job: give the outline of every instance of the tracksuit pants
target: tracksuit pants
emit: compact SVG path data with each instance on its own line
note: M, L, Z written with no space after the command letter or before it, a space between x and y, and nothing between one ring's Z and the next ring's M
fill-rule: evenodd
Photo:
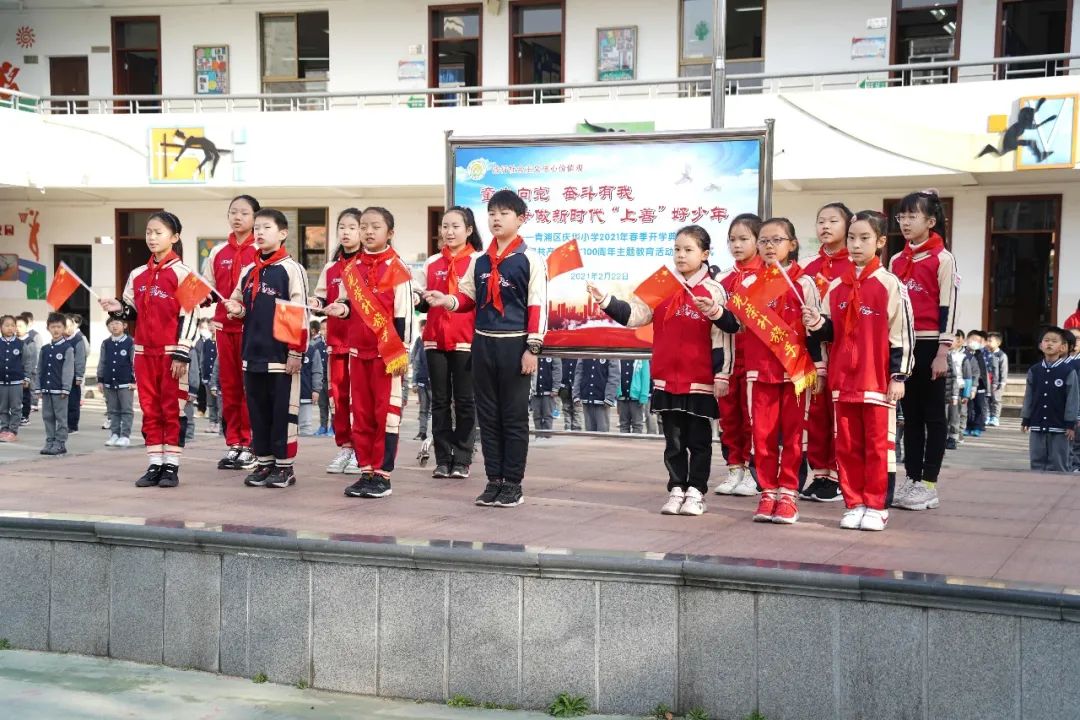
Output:
M643 434L645 430L645 417L643 404L636 400L627 399L623 400L617 400L617 404L619 420L619 429L620 433L629 434Z
M259 465L292 466L297 450L300 379L299 373L292 375L282 372L259 372L245 371L244 378L248 410L250 414L252 448Z
M6 431L17 435L20 426L22 415L22 403L23 391L22 382L16 384L0 385L0 432Z
M582 407L574 403L571 397L569 389L564 392L561 390L559 396L562 403L562 409L564 421L564 430L572 431L575 430L582 430L583 426L583 418Z
M350 356L346 353L337 353L329 356L328 365L330 376L329 387L334 407L332 420L335 442L338 447L353 447L352 432L352 420L350 400L352 390L350 376Z
M720 416L721 440L728 466L747 466L750 460L752 436L750 429L749 412L747 401L747 380L745 371L737 370L731 375L728 394L718 399Z
M319 428L327 428L330 416L330 402L328 388L325 384L319 391L319 399L317 404L319 413Z
M245 394L245 381L242 357L242 333L219 331L217 337L221 414L225 425L226 443L230 446L252 447L252 432L250 415Z
M966 429L969 431L975 430L984 431L986 428L986 422L988 418L988 397L985 391L980 390L976 393L975 397L969 400L969 411L967 416Z
M1059 472L1067 472L1071 471L1070 443L1064 432L1046 432L1032 429L1029 433L1029 453L1031 469L1036 471Z
M417 385L418 405L418 418L419 434L427 437L431 414L432 395L430 386L424 385Z
M352 441L356 457L356 461L362 472L371 472L389 478L394 469L398 447L402 407L402 377L389 374L382 359L351 357L350 369L351 387Z
M782 488L797 492L799 488L799 474L803 457L808 407L809 389L797 395L792 382L769 383L748 379L747 392L753 441L753 450L759 485L764 490L775 490ZM785 443L780 446L781 434Z
M43 393L41 397L42 416L45 428L46 440L46 446L57 444L64 445L68 437L67 419L68 399L66 395Z
M105 388L105 395L107 414L110 425L110 433L119 437L130 437L134 414L133 409L133 391L131 387L125 388Z
M33 404L33 394L30 388L28 387L23 389L22 402L22 419L28 419L31 413Z
M526 335L497 337L486 336L478 333L474 335L472 351L476 406L481 430L481 441L487 479L521 484L525 473L529 436L529 396L531 388L531 376L521 374L521 359L527 348Z
M944 375L936 380L931 379L931 365L939 347L938 340L922 339L916 341L914 349L915 361L913 373L906 383L905 395L901 402L904 418L904 461L906 474L913 481L937 482L945 450L947 432L945 391L946 379Z
M431 429L434 442L436 464L469 466L472 461L476 430L476 410L474 392L472 353L467 351L450 351L426 350L426 354L431 392Z
M68 431L73 432L78 430L81 417L82 383L74 383L68 395L68 406L67 413Z
M554 419L553 413L556 401L557 403L559 398L549 395L538 395L531 398L530 404L533 416L533 425L535 430L552 430Z
M1000 418L1001 408L1002 410L1005 388L1001 387L996 389L992 389L990 395L988 396L989 404L989 417L996 418Z
M831 393L825 391L817 395L811 395L807 427L807 441L806 456L811 478L826 478L834 481L838 479L837 457L833 435L835 408Z
M707 495L712 456L713 427L710 419L678 410L673 410L662 413L662 425L665 438L664 463L669 475L667 486L669 492L677 486L683 490L693 486L703 494Z
M177 465L185 441L186 419L182 417L187 403L188 393L187 366L179 379L173 378L171 373L172 357L167 354L149 354L136 352L134 366L142 418L142 433L151 464L169 463Z
M877 510L885 510L891 502L895 481L895 408L869 403L836 402L834 406L836 459L839 467L839 480L846 507L851 508L861 505Z
M610 432L609 406L605 403L583 403L583 410L585 425L585 430L591 432Z

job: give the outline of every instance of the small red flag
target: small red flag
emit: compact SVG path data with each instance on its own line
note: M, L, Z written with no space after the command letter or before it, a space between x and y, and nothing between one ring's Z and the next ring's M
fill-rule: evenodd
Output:
M392 290L404 282L411 280L412 276L410 271L398 258L392 258L389 262L387 269L377 283L377 292L384 292Z
M683 289L683 285L673 274L671 270L666 267L661 267L635 289L634 293L645 303L654 310L662 302Z
M53 281L47 294L46 301L54 310L58 310L83 283L79 277L71 269L66 263L61 262L55 272Z
M570 271L583 267L583 262L580 253L577 239L572 239L553 250L547 259L548 277L550 279Z
M300 350L305 343L306 335L306 329L305 325L307 309L305 305L290 302L278 299L276 303L273 328L273 337L280 342L286 343L291 349Z
M207 296L211 294L211 289L207 282L197 273L190 272L178 286L176 292L176 297L185 312L190 312L204 301Z

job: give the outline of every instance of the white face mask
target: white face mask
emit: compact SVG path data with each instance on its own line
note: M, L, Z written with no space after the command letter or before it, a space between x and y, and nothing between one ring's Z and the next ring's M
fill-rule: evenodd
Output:
M977 341L970 341L967 345L968 348L973 351L981 350L981 344Z
M210 339L211 335L211 331L206 329L204 329L199 331L202 338L206 339Z

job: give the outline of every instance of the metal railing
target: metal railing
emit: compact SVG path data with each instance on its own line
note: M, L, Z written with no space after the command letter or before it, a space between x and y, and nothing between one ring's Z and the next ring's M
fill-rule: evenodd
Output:
M279 94L188 95L53 96L38 97L14 91L0 91L0 108L31 110L47 114L123 114L358 110L377 108L438 108L526 105L710 97L711 77L691 77L675 79L448 88L424 88L344 92L311 92ZM839 69L776 73L750 73L727 76L725 89L728 95L773 94L784 92L900 87L982 81L1065 76L1080 71L1079 54L1054 54L976 61L946 61L892 65L861 69Z

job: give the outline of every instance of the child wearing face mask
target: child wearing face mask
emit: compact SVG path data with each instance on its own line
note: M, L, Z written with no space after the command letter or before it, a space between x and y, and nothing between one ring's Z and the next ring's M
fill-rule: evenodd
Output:
M967 337L963 369L965 382L965 395L968 401L967 422L964 435L978 437L985 431L988 411L988 393L990 389L990 381L988 368L983 350L985 336L980 330L972 330Z

